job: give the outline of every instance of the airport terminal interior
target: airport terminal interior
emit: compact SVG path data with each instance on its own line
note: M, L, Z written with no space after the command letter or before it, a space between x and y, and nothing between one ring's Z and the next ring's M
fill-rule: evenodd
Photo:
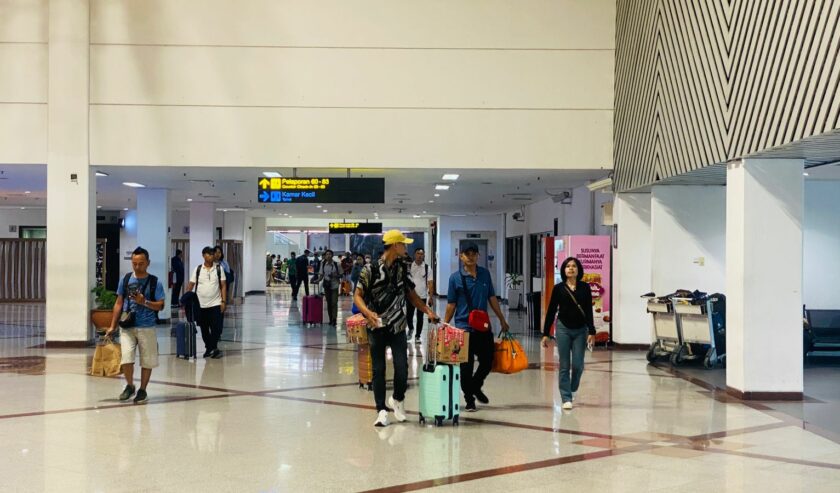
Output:
M0 124L0 492L253 492L551 491L840 491L840 296L834 282L840 275L840 1L652 0L345 1L341 0L0 0Z

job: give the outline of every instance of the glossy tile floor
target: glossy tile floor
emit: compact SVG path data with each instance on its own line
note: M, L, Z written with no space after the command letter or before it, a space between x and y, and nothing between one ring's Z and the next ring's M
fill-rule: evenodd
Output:
M343 343L343 331L330 327L302 328L298 305L290 302L287 289L278 287L266 296L251 296L227 315L222 360L176 360L169 326L158 329L162 365L153 374L147 405L120 404L117 400L123 380L87 376L93 349L43 350L43 305L0 305L0 491L410 491L430 488L442 491L548 491L557 487L573 491L725 491L840 492L840 441L835 435L763 404L745 404L665 369L647 366L643 353L599 350L587 355L587 367L574 411L560 411L554 350L542 351L536 339L522 335L533 368L515 375L491 374L485 388L492 404L462 417L461 426L423 427L417 421L418 396L415 379L406 399L411 421L375 430L372 394L356 386L354 346ZM423 353L411 347L411 376L415 378ZM524 314L511 314L514 332L523 332Z

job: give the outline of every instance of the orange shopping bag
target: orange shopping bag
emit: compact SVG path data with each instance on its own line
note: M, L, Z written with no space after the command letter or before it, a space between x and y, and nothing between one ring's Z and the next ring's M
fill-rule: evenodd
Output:
M521 345L513 336L506 332L503 332L499 341L495 343L495 350L492 368L493 372L508 374L518 373L528 367L528 360L525 352Z

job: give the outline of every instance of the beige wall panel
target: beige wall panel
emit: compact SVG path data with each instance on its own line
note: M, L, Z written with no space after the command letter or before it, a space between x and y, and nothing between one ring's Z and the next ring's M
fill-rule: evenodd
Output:
M548 108L613 109L613 51L386 50L376 49L316 49L118 46L110 45L92 47L91 103L277 106L508 108Z
M17 42L46 43L48 39L48 0L0 0L0 42Z
M43 164L47 162L47 104L16 104L0 103L0 163L37 164Z
M91 106L91 163L105 165L265 166L342 167L351 165L357 167L514 168L596 169L611 166L613 111L414 110L243 108L105 106Z
M3 70L0 79L0 102L32 102L45 103L47 99L48 57L48 46L43 44L0 44L0 67L14 68L10 70Z
M91 39L93 43L259 46L414 47L592 48L611 49L615 47L615 0L356 0L100 0L91 0Z

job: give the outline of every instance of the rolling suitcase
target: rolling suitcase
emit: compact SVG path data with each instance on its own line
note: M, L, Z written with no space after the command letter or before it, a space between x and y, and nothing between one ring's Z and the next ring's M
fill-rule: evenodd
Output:
M361 388L367 388L369 391L373 389L373 371L372 358L369 344L358 344L358 364L359 386Z
M435 426L441 426L444 420L452 419L453 425L458 425L460 410L460 365L428 364L423 366L420 376L420 414L419 419L421 424L425 424L426 419L434 419Z
M304 324L323 324L323 297L316 295L311 295L303 297L302 316L302 320Z
M421 424L425 424L427 418L434 420L435 426L441 426L444 420L452 420L453 425L458 425L460 412L460 364L438 364L435 350L438 328L436 324L430 324L428 331L428 345L426 354L431 355L431 361L426 362L421 369L419 386L420 390L420 411L419 420Z
M178 358L190 359L191 358L196 358L196 334L197 330L194 322L185 321L187 322L181 322L176 325L176 354Z

